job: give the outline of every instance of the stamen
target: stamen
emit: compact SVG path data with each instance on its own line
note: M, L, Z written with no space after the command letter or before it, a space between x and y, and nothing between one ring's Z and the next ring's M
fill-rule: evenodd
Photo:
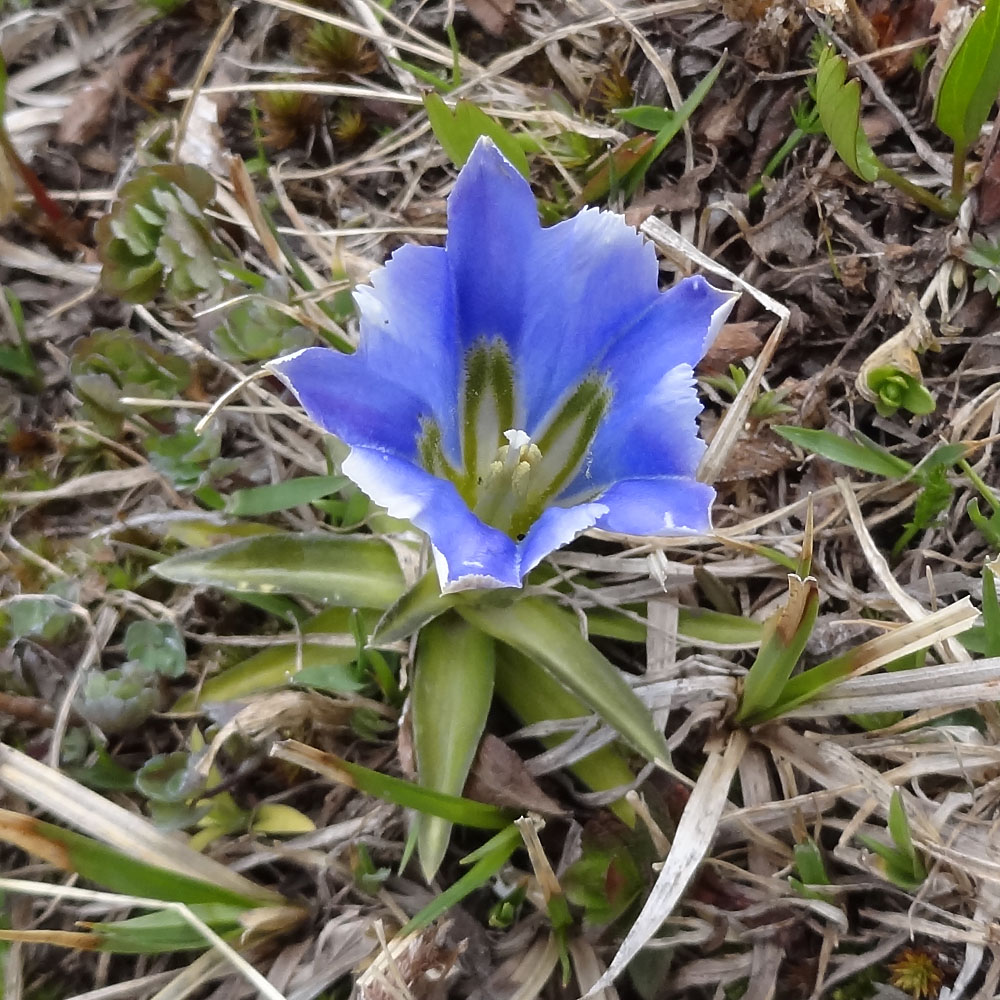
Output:
M496 455L481 486L474 511L481 520L509 534L513 531L514 522L519 519L531 492L534 480L542 464L542 454L524 431L514 429L503 432L508 444L497 449Z

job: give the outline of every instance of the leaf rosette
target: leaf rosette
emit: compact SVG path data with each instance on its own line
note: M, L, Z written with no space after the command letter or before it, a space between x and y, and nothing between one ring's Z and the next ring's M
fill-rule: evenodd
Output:
M140 168L134 178L123 186L116 206L96 224L95 235L102 266L101 282L106 291L128 302L139 303L148 302L163 291L177 301L190 301L207 294L219 294L224 284L218 261L230 256L215 237L204 211L214 197L215 182L205 170L193 165L161 165Z

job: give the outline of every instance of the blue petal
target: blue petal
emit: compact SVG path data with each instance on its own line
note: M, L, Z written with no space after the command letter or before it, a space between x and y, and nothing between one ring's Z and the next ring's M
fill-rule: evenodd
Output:
M447 256L443 248L407 245L396 251L385 266L372 275L371 286L360 286L354 294L360 313L360 342L358 357L363 358L369 369L426 401L441 430L446 451L453 462L458 462L460 437L457 419L461 357L455 329L455 314Z
M282 380L297 397L310 418L321 427L353 447L372 447L405 457L416 456L421 416L428 412L427 404L396 383L371 370L360 357L341 354L333 349L313 347L268 363L267 368Z
M655 249L618 215L589 208L576 216L539 233L529 257L525 325L516 353L519 378L526 406L526 427L533 431L569 388L574 387L596 364L612 341L636 323L659 299Z
M615 484L596 499L609 509L596 523L599 528L620 533L638 535L704 534L711 530L710 511L715 494L711 486L688 479L663 477L650 479L630 479Z
M645 395L662 375L681 364L696 366L726 320L738 296L715 288L699 275L683 280L661 294L653 307L645 313L611 345L599 362L599 370L610 372L612 389L622 398Z
M448 201L448 232L446 246L452 277L460 340L467 346L482 338L502 337L514 349L523 326L527 299L528 263L533 245L540 231L536 203L528 183L488 139L480 139L459 175Z
M344 474L357 484L374 502L386 508L392 516L409 520L428 535L434 548L435 561L443 593L479 588L519 587L521 583L515 544L507 535L486 525L473 514L450 482L434 477L418 466L385 453L365 448L354 448L343 464Z
M601 502L590 502L568 507L548 507L532 526L518 547L520 564L519 569L522 578L550 553L573 540L577 535L598 523L600 517L608 512L608 508Z
M696 392L693 373L689 365L683 364L663 374L648 389L644 395L628 396L624 393L616 393L611 408L599 428L579 474L563 492L568 497L587 494L622 479L662 476L684 476L693 478L706 446L699 436L696 418L703 408Z

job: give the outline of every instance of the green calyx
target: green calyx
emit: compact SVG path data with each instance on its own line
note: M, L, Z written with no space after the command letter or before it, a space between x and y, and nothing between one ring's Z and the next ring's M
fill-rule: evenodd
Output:
M579 470L612 398L604 377L593 375L581 382L533 433L520 428L514 369L507 346L499 337L491 341L481 340L467 352L461 406L461 459L458 469L446 454L441 429L431 420L425 421L419 444L421 463L432 474L452 481L477 518L519 540Z

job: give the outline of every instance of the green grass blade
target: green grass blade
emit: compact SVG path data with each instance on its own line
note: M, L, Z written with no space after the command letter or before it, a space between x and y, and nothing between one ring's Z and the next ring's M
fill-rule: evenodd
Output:
M790 426L774 426L773 430L780 436L803 449L852 468L889 478L900 478L909 474L914 468L910 463L871 443L862 443L844 438L825 430L816 430Z
M446 911L493 878L521 844L521 833L515 825L511 824L506 826L485 845L475 853L475 861L466 873L443 892L437 895L431 903L415 915L399 932L401 936L421 929L432 923Z
M511 820L510 812L477 801L434 791L401 779L395 778L347 761L335 755L322 752L292 739L276 744L271 751L272 755L309 769L333 780L385 801L429 815L440 817L452 823L482 829L503 829Z
M626 198L631 197L642 182L648 170L682 128L710 91L723 67L726 57L724 52L717 63L699 82L685 101L665 119L656 136L652 146L628 171L624 179L624 187Z
M356 644L346 642L351 630L351 608L329 608L309 620L302 628L303 641L301 645L292 644L274 645L261 651L208 679L198 691L186 693L174 705L173 712L190 712L203 703L229 701L267 690L298 683L298 675L307 670L327 669L331 677L340 677L340 690L345 693L360 690L363 684L349 667L358 656ZM336 646L309 642L308 636L317 635L345 635L345 644ZM374 620L374 615L362 612L362 625L367 628Z
M495 681L497 695L525 726L551 720L577 718L587 715L589 710L580 700L568 691L550 674L527 657L508 646L498 648ZM612 744L597 750L569 766L568 770L589 789L600 792L631 785L636 777L622 753ZM634 827L636 817L633 809L623 798L610 804L608 808L629 827ZM548 749L557 746L570 738L567 732L541 738L540 742Z
M97 942L97 950L118 954L160 954L191 950L204 950L212 945L201 931L175 909L167 909L119 921L81 924L90 930ZM245 910L238 907L215 904L195 904L189 907L194 915L224 940L233 940L245 930L240 918Z
M348 480L342 476L307 476L277 483L237 490L228 497L224 511L228 515L242 517L254 517L281 511L327 497L347 484Z

